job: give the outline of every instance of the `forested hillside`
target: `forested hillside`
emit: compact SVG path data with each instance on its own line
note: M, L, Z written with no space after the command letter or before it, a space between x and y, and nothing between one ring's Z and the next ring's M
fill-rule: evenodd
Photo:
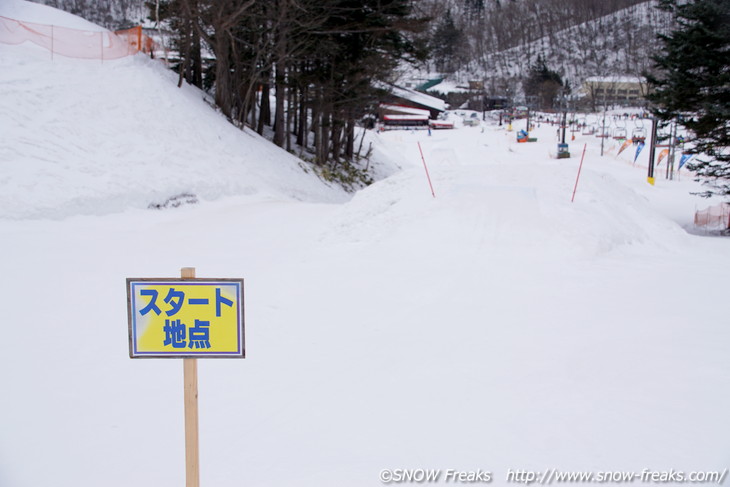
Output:
M415 34L408 33L410 40L428 56L419 67L420 72L447 75L455 81L465 83L469 80L484 80L487 91L494 95L521 92L522 83L540 56L548 68L557 73L569 87L576 88L588 76L637 75L652 69L650 57L657 49L656 34L666 32L671 22L669 15L654 8L657 0L419 0L410 2L413 18L429 19L428 27ZM164 15L168 5L191 5L193 9L204 9L205 3L201 1L97 0L35 0L41 3L65 10L112 29L124 28L141 22L154 23L155 7L159 5ZM304 20L308 1L287 2ZM282 2L272 2L269 9L278 9ZM222 4L245 4L258 2L222 2ZM307 29L303 20L298 28Z
M671 25L671 17L655 8L657 1L637 0L555 0L513 1L454 0L439 2L429 0L420 6L434 20L427 37L422 40L432 54L421 72L443 74L458 82L465 83L470 80L484 81L486 90L493 95L518 94L531 69L540 61L560 76L569 89L577 89L585 78L592 76L640 75L653 68L650 57L658 48L657 34L666 32Z
M654 8L657 0L393 0L382 1L314 0L278 0L267 2L252 0L41 0L45 4L64 9L112 29L143 21L150 25L158 22L169 34L168 43L175 59L171 66L180 73L180 79L210 92L222 113L238 126L247 126L270 137L276 145L294 151L320 165L329 164L333 168L358 156L355 128L365 114L373 113L383 94L378 88L403 76L444 77L461 84L473 80L483 84L485 94L524 100L525 87L536 73L554 85L546 100L575 92L589 76L638 76L652 68L650 58L657 48L656 35L671 26L669 16Z
M575 86L583 78L593 75L607 75L618 71L624 74L637 74L652 67L648 57L656 48L656 33L666 31L670 21L668 16L653 8L654 0L421 0L412 2L414 15L431 20L428 30L414 39L428 54L428 61L421 67L426 71L457 75L457 78L484 78L492 91L498 92L524 77L539 54L544 57L548 65ZM111 29L123 28L142 22L153 22L155 5L181 2L137 0L34 0L40 3L65 10ZM205 2L182 2L201 5Z

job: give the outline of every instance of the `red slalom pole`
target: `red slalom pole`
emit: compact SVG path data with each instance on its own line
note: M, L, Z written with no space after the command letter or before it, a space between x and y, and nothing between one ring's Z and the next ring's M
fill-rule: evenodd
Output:
M577 188L580 175L583 162L586 150L587 144L585 144L583 150L581 159L575 184L571 200L571 202L574 202L574 199Z
M432 195L435 199L435 193L432 184L431 180L425 160L420 143L419 141L418 143L419 151L422 159L426 174L432 194Z

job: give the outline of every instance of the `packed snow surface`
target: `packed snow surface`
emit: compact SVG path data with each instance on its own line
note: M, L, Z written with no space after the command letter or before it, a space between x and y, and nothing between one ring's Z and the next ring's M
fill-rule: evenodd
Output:
M689 194L700 188L685 169L668 181L660 164L655 186L646 183L648 149L634 163L635 147L618 154L620 142L597 137L567 133L572 157L556 160L557 128L544 122L531 133L538 142L517 144L514 135L526 122L516 121L512 132L492 118L464 127L471 113L450 113L455 130L368 132L363 146L371 146L377 182L353 195L322 183L310 166L247 130L234 129L191 87L176 88L176 75L143 56L105 63L54 58L33 45L0 46L0 229L3 308L0 411L0 484L4 487L72 486L77 487L179 486L185 484L182 365L179 360L129 359L125 277L179 277L180 267L195 266L198 277L245 278L246 360L199 360L201 486L379 486L382 469L431 469L491 472L492 485L507 485L509 471L722 471L730 466L730 410L727 297L730 269L730 242L692 227L693 212L710 204ZM199 202L163 210L147 209L182 194ZM21 11L29 5L15 0L1 4L0 15ZM45 8L44 21L62 23L69 17ZM584 146L586 153L574 198L571 202Z

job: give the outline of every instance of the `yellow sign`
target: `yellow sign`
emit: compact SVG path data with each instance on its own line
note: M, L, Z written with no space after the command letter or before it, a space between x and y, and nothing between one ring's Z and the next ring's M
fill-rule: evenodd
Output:
M143 279L127 278L130 358L155 357L218 357L245 358L243 298L243 279Z

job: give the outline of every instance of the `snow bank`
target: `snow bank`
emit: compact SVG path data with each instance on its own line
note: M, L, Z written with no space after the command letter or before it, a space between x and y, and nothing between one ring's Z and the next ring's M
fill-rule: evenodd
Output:
M49 54L34 46L0 46L0 64L15 66L0 73L0 110L3 114L0 137L0 218L61 218L79 214L105 214L162 203L179 194L192 194L203 200L211 200L226 196L249 195L317 201L342 201L348 197L342 191L327 187L298 159L264 140L253 132L237 130L209 105L200 91L187 85L174 90L178 78L160 62L141 56L109 62L77 61L57 57L52 62ZM10 2L4 10L51 23L57 17L29 14L55 10L24 2Z
M44 24L81 30L96 32L108 30L100 26L75 15L43 5L29 1L21 0L4 0L0 5L0 16L6 17L15 20L40 24Z

